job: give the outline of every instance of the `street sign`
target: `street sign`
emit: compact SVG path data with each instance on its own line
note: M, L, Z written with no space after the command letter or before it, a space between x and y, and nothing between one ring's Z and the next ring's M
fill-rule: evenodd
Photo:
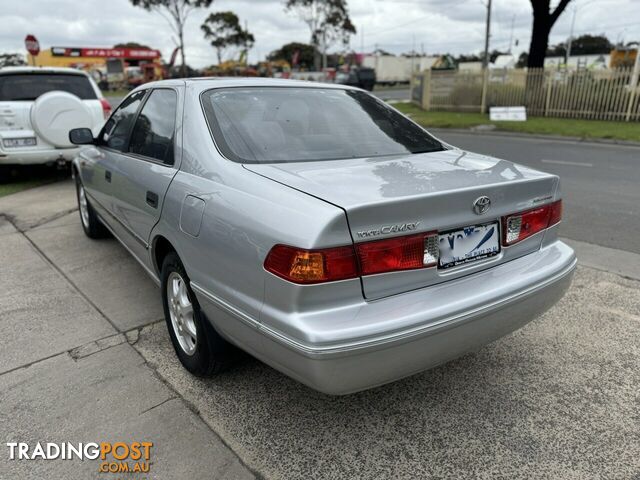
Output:
M490 121L527 121L526 108L523 106L516 107L490 107Z
M40 51L40 47L37 38L33 35L30 34L25 37L25 46L28 52L33 56L37 56Z

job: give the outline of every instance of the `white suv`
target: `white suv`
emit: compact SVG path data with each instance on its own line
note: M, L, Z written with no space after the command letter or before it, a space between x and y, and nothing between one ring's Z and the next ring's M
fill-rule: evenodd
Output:
M0 69L0 165L31 164L39 164L71 161L79 149L69 141L68 133L71 128L88 127L97 135L105 120L110 115L111 107L92 78L84 72L70 68L26 67L9 67Z

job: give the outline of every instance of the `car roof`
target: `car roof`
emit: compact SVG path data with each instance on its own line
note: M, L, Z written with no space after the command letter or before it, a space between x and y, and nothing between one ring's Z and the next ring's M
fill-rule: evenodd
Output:
M205 90L213 88L240 87L266 87L273 86L293 88L326 88L339 89L360 90L357 88L339 84L327 83L265 77L195 77L182 79L164 80L143 84L137 89L156 88L164 86L175 86L177 83L201 90Z
M25 66L18 66L16 67L6 67L0 68L0 74L15 73L22 73L26 74L31 73L58 73L73 74L87 76L89 75L84 71L72 68L58 67L47 67Z

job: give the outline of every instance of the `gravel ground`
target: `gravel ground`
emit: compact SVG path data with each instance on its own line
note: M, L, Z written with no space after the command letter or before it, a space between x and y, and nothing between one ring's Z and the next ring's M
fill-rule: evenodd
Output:
M174 357L163 322L143 329L136 347L150 365L189 402L245 463L268 478L407 478L551 478L574 479L597 478L636 478L640 473L640 299L637 282L583 267L578 270L571 290L557 306L527 327L487 347L438 368L383 387L344 397L328 397L313 391L249 357L234 370L212 380L195 379L183 370Z

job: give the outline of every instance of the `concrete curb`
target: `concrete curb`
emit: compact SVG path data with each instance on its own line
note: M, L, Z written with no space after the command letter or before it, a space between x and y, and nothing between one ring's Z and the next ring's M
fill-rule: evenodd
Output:
M426 127L428 131L433 132L436 136L440 133L450 133L467 134L487 136L497 136L519 138L534 140L538 140L561 141L570 143L593 144L613 146L625 146L629 147L640 148L640 142L636 142L610 139L586 139L581 137L577 137L553 135L531 134L498 130L489 130L491 131L482 130L451 128L430 128Z
M610 248L566 238L561 238L562 241L566 243L574 249L580 265L615 274L630 279L640 281L640 254Z

